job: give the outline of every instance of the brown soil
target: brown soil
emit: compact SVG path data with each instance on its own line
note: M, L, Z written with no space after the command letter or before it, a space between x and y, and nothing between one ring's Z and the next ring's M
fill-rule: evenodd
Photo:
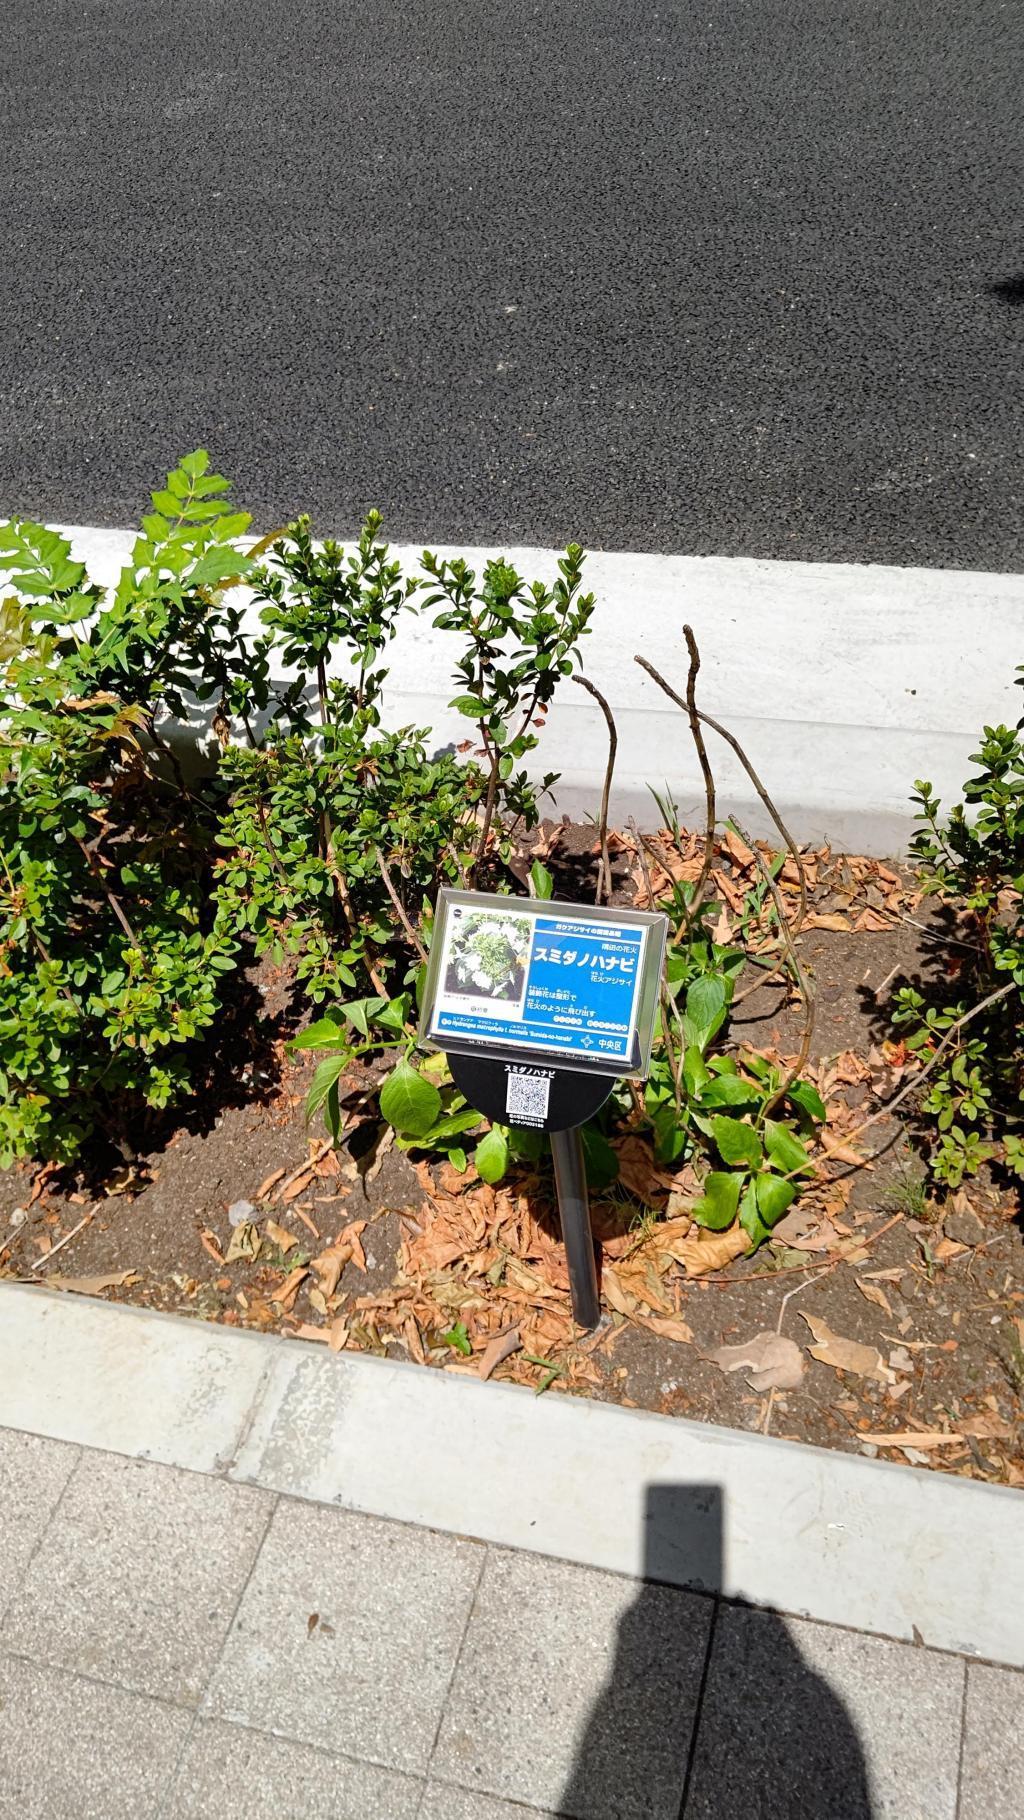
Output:
M886 1450L886 1457L1012 1484L1024 1484L1024 1247L1016 1196L988 1181L938 1206L924 1195L922 1168L898 1116L875 1124L868 1135L875 1160L858 1168L831 1165L806 1198L807 1207L832 1206L827 1249L803 1253L782 1239L706 1278L671 1281L672 1306L693 1331L692 1344L666 1339L618 1313L607 1317L596 1339L566 1350L549 1395L566 1391L852 1451L865 1449L859 1434L921 1429L959 1434L960 1440L933 1450ZM319 1130L308 1131L302 1108L313 1059L287 1056L287 983L268 975L257 981L265 1012L253 1034L259 1068L236 1102L195 1108L194 1128L173 1130L134 1179L109 1179L105 1190L20 1168L0 1177L0 1275L41 1282L132 1274L122 1283L93 1291L113 1300L282 1333L326 1325L314 1275L303 1279L289 1312L270 1299L289 1269L309 1261L354 1222L366 1258L344 1264L338 1307L392 1294L400 1266L400 1243L433 1215L423 1185L433 1181L435 1204L455 1204L479 1190L472 1170L461 1180L443 1165L427 1171L384 1142L378 1125L355 1116L339 1154L323 1154ZM836 1056L875 1057L871 1079L838 1080L829 1095L838 1136L882 1105L890 1092L877 1048L887 1035L888 984L895 972L916 970L932 944L910 923L899 921L876 933L809 931L800 939L803 963L816 979L818 1014L811 1055L823 1078ZM805 1349L812 1341L803 1313L825 1320L834 1333L877 1349L892 1381L836 1370L805 1352L807 1370L799 1390L757 1394L740 1371L727 1375L704 1355L719 1345L779 1330ZM739 1007L732 1036L762 1050L793 1051L799 1016L781 986L768 985ZM268 1217L296 1238L286 1252L265 1238L259 1261L217 1262L227 1252L239 1200L257 1203L260 1186L277 1172L251 1217L263 1228ZM620 1233L644 1212L620 1193L594 1212L597 1226ZM407 1357L408 1346L369 1321L347 1343ZM529 1183L530 1208L557 1234L549 1176L544 1172ZM581 876L559 894L585 896L592 834L579 830L572 862ZM435 1333L426 1335L428 1365L477 1369ZM495 1373L540 1385L548 1373L519 1356ZM317 1161L290 1198L278 1199L288 1177L312 1155ZM479 1352L494 1324L470 1312L466 1324ZM84 1219L82 1229L56 1254L56 1245Z

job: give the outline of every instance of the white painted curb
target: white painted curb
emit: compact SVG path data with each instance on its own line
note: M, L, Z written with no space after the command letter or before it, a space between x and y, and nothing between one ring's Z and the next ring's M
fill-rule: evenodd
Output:
M528 1391L379 1359L331 1354L312 1346L14 1285L0 1287L0 1425L208 1473L294 1495L630 1575L726 1593L779 1611L909 1640L1018 1667L1024 1666L1024 1493L824 1450L554 1394L538 1399ZM644 1526L651 1487L685 1488L690 1510L721 1518L721 1569L708 1567L719 1547L698 1524Z
M583 644L584 670L610 700L620 733L613 816L620 824L633 814L644 827L658 824L648 786L670 787L687 822L701 821L703 790L684 718L632 660L639 651L682 693L687 668L680 626L692 622L702 654L699 703L738 737L797 837L885 855L904 849L910 830L909 794L915 779L926 776L946 802L958 796L983 724L1016 720L1021 705L1013 687L1014 666L1024 661L1024 575L599 552L588 555L584 578L598 599L591 632ZM439 743L464 739L469 723L448 711L457 639L432 629L428 615L412 620L389 651L388 724L432 727ZM538 770L561 772L555 807L577 819L596 815L607 753L605 724L596 706L582 690L566 685L536 757ZM772 832L760 803L730 750L709 734L722 814L734 813L757 834ZM134 532L63 527L96 581L112 583L130 552ZM555 578L558 551L534 549L442 549L440 555L465 554L479 572L489 555L505 553L527 577ZM418 572L421 549L403 545L393 550L409 573Z

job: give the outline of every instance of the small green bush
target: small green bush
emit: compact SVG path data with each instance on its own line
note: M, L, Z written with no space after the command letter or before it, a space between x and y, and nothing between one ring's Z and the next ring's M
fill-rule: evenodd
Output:
M919 827L910 849L921 871L925 890L939 897L960 919L954 992L910 984L897 992L894 1021L910 1048L926 1060L944 1042L946 1050L931 1072L921 1110L936 1123L929 1158L934 1176L953 1188L987 1162L996 1162L1024 1176L1024 1035L1021 1028L1024 991L1024 759L1023 720L1015 728L985 727L981 746L970 762L980 768L964 785L964 801L954 806L945 822L930 783L918 780L914 792Z
M184 714L195 677L224 704L232 697L229 676L238 625L219 588L249 566L236 544L250 522L226 502L227 482L208 474L206 457L195 454L169 475L110 599L89 581L64 539L38 525L18 521L0 528L0 564L15 589L2 603L0 651L0 1163L21 1155L67 1160L97 1127L121 1145L139 1105L166 1106L190 1083L187 1050L218 1015L222 977L235 968L237 943L216 924L209 897L208 851L216 824L212 805L186 787L164 737L168 718Z
M466 564L423 556L424 573L472 658L482 765L465 751L430 756L424 729L382 730L386 649L425 589L422 578L402 575L371 513L350 553L332 540L317 544L305 517L251 549L243 541L251 521L229 502L229 485L200 450L183 459L155 494L129 561L109 594L90 580L60 535L25 520L0 526L0 780L0 1166L20 1157L69 1161L95 1132L130 1152L139 1112L168 1105L192 1091L202 1040L222 1017L230 978L251 951L291 959L311 1001L330 1000L359 1049L407 1039L417 960L406 931L425 917L438 884L492 864L491 825L506 842L511 821L533 825L538 790L513 766L528 750L593 607L580 593L581 550L567 550L555 587L527 583L505 563L488 564L481 585ZM216 741L216 762L183 763L182 731L204 716ZM238 581L250 587L259 609L259 631L248 631ZM443 1117L468 1124L448 1085ZM319 1103L337 1106L337 1068Z

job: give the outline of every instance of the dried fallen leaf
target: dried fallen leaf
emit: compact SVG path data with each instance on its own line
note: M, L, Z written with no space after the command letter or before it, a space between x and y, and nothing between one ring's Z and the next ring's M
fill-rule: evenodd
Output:
M311 1162L303 1168L301 1172L280 1189L276 1198L288 1204L297 1198L308 1189L314 1166Z
M308 1274L308 1267L300 1266L290 1272L290 1273L268 1299L287 1313L291 1309L297 1296L299 1288Z
M345 1348L349 1337L349 1329L343 1317L339 1316L331 1325L328 1331L328 1344L331 1351L335 1353L339 1352Z
M322 1291L328 1297L335 1293L342 1270L347 1263L354 1262L359 1269L365 1272L366 1262L361 1243L360 1236L367 1224L366 1220L352 1222L345 1227L334 1244L312 1261L312 1267L319 1277Z
M932 1254L935 1261L941 1263L948 1263L957 1256L962 1254L970 1248L948 1237L943 1237L935 1244Z
M672 1180L656 1165L650 1145L636 1134L628 1136L615 1145L619 1166L619 1180L622 1186L644 1204L659 1207Z
M286 1330L290 1337L295 1337L307 1341L313 1341L325 1343L329 1343L329 1330L309 1323L299 1323Z
M748 1236L737 1221L733 1226L720 1233L710 1233L701 1228L700 1237L683 1239L675 1248L674 1255L692 1278L723 1267L747 1252L749 1243Z
M136 1281L138 1273L132 1270L126 1270L122 1272L82 1277L65 1277L54 1274L43 1279L48 1287L86 1295L96 1295L109 1288L124 1286Z
M806 917L803 926L805 930L817 929L838 932L849 932L852 926L848 918L838 913L825 913L811 912Z
M636 1313L637 1305L635 1297L626 1290L621 1283L615 1270L606 1264L602 1272L601 1287L604 1298L615 1311L630 1318Z
M884 1292L876 1282L866 1281L860 1278L855 1278L859 1290L866 1299L882 1309L890 1319L894 1319L892 1307Z
M808 1251L826 1250L832 1238L831 1228L821 1218L820 1213L812 1208L796 1207L789 1212L772 1228L772 1239L792 1249Z
M202 1228L199 1232L199 1239L205 1251L219 1264L224 1264L226 1260L213 1232L208 1228Z
M263 1200L268 1195L270 1190L281 1180L285 1173L285 1167L281 1166L270 1173L261 1183L254 1197L257 1203Z
M747 1341L732 1345L724 1345L704 1355L726 1372L745 1370L747 1383L756 1391L796 1389L801 1382L806 1368L800 1347L791 1339L773 1331L762 1331Z
M479 1361L478 1374L481 1380L487 1380L500 1363L522 1348L522 1343L519 1328L515 1326L498 1335L488 1344Z
M823 1139L822 1149L825 1160L839 1162L851 1167L871 1167L870 1160L851 1145L840 1143L832 1144Z
M228 1264L243 1259L255 1260L258 1256L262 1241L258 1228L253 1221L243 1220L233 1229L227 1252L222 1261Z
M961 1433L978 1438L987 1438L1000 1439L1013 1437L1014 1427L995 1413L983 1412L960 1422Z
M951 1433L943 1431L925 1431L907 1430L890 1434L874 1433L859 1433L857 1437L862 1443L882 1447L911 1448L922 1450L955 1444L963 1447L963 1437L958 1433Z
M680 1317L672 1317L638 1314L635 1318L639 1324L660 1337L680 1343L693 1343L693 1333L687 1322Z
M755 855L749 846L731 829L727 827L722 833L722 841L731 856L741 868L748 869L755 860Z
M803 1318L814 1336L815 1344L807 1348L812 1356L839 1371L844 1371L871 1378L886 1384L895 1383L895 1375L884 1363L876 1348L836 1335L825 1320L802 1311Z
M267 1219L265 1226L265 1235L284 1255L298 1243L297 1237L272 1219Z

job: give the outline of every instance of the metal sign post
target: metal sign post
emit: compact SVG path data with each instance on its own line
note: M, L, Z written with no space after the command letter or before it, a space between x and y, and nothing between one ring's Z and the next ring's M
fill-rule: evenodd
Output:
M599 1293L580 1128L603 1106L618 1079L646 1077L664 959L667 919L660 914L446 890L440 892L422 1007L421 1039L446 1053L454 1082L467 1101L496 1124L549 1133L574 1317L583 1328L595 1328L599 1319Z

